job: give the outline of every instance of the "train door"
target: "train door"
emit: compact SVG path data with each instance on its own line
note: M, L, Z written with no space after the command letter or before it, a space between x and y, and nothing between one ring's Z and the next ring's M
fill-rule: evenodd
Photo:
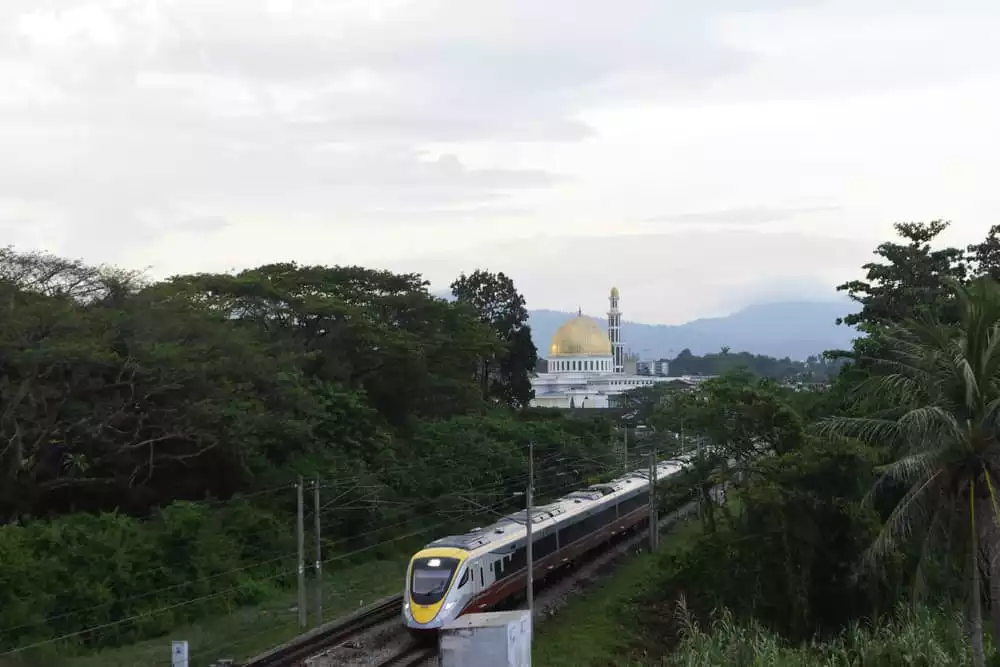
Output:
M482 559L477 563L476 580L477 592L482 593L487 590L492 583L491 573L493 572L494 565L494 561L489 561ZM474 611L479 612L485 609L486 605L482 600L477 600Z
M480 561L470 562L468 566L471 580L471 599L475 600L482 591L479 572L482 566Z

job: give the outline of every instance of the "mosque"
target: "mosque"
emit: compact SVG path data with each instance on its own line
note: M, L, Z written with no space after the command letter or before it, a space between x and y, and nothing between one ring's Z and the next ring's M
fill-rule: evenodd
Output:
M636 372L636 358L626 354L621 335L621 313L619 309L620 292L615 286L610 291L607 333L593 319L579 311L577 315L560 326L552 337L547 360L547 372L538 373L532 379L532 386L536 394L530 405L537 407L566 408L606 408L614 406L614 396L638 387L679 380L671 377L640 375Z

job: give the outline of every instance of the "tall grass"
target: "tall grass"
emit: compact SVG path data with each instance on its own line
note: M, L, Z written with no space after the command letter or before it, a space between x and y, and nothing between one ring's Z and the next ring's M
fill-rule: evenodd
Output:
M791 646L756 622L738 623L727 610L716 613L708 630L703 630L690 618L682 599L678 604L677 617L682 627L682 639L674 653L664 664L679 667L740 667L755 666L780 667L954 667L972 665L972 658L963 629L963 621L960 613L941 609L900 607L895 619L877 625L855 624L839 636L828 641Z

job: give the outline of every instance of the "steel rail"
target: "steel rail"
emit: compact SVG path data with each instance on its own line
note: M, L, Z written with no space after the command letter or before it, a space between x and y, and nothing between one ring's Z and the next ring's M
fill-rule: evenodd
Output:
M435 657L438 653L437 649L418 645L412 645L405 648L398 653L378 663L376 667L415 667Z
M292 640L242 663L242 667L294 667L304 660L346 640L363 631L400 614L402 609L402 594L397 594L380 600L347 616L323 625Z

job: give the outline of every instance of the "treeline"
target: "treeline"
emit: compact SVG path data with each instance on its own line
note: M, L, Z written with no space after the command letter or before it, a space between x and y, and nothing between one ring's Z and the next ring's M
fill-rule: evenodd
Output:
M537 363L521 295L505 275L478 271L455 280L453 303L430 295L420 276L348 267L267 265L233 274L197 274L149 283L136 273L0 248L0 525L0 650L64 635L87 645L115 644L162 633L178 623L265 596L293 549L295 495L291 488L301 474L336 489L337 504L353 510L324 512L322 528L328 559L408 534L419 540L444 519L464 521L477 506L502 511L517 504L514 493L523 490L529 440L541 457L558 455L576 463L567 476L542 468L539 485L554 490L601 472L611 426L598 419L569 420L518 411L532 398L527 372ZM208 595L211 604L183 604ZM108 631L87 630L110 623Z
M631 396L639 414L665 447L697 447L695 488L701 498L702 536L692 548L663 558L654 590L639 601L648 638L673 655L678 665L743 665L766 657L755 653L767 649L777 665L822 664L984 665L1000 644L1000 393L1000 228L993 226L984 242L965 249L932 247L946 222L897 224L899 238L877 247L878 261L865 265L866 279L840 285L862 308L845 320L865 333L850 350L831 353L845 364L826 392L796 392L743 371L709 380L691 392L657 387ZM710 501L708 490L725 486L728 500L720 506ZM952 610L957 610L965 625L956 629ZM918 613L897 616L897 611L915 606Z
M840 359L830 359L820 355L811 356L804 361L797 361L786 357L781 359L747 352L732 352L726 347L719 352L700 356L692 354L689 349L682 350L669 364L671 375L715 376L745 370L756 376L795 383L823 383L836 376L844 362Z

